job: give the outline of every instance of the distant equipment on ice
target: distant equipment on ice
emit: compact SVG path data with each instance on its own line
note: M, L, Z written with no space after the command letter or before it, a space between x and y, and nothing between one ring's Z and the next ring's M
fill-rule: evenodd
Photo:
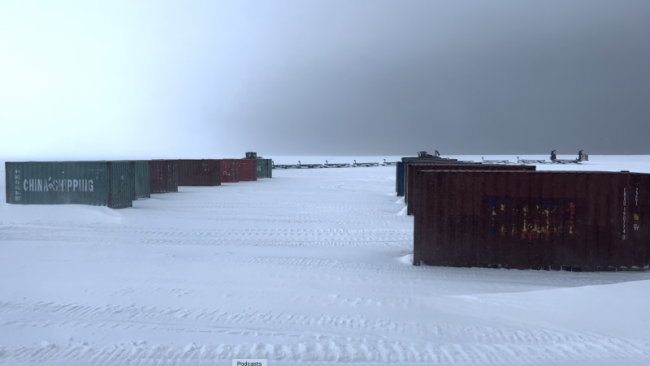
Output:
M517 160L516 164L579 164L584 161L588 161L588 155L583 153L583 150L580 150L577 159L557 159L556 150L553 150L550 155L550 161L543 160L525 159L520 159L517 155ZM485 164L514 164L507 160L485 160L482 156L482 162Z
M588 155L583 153L583 150L580 150L579 153L578 160L581 161L588 161L589 159L588 160Z
M557 159L556 153L556 149L551 152L551 163L562 164L578 164L582 162L582 156L584 155L580 149L579 156L577 159Z
M377 166L380 164L375 162L363 163L357 163L357 161L356 160L352 160L355 162L352 165L352 167L366 167Z
M290 164L289 165L283 164L274 164L272 169L305 169L328 168L338 168L361 167L386 166L397 166L399 162L388 162L383 158L383 163L373 162L358 162L354 159L352 164L348 163L331 163L327 160L325 160L325 164L304 164L299 161L296 165ZM433 159L437 160L454 161L453 159L442 158L436 149L433 155L429 154L425 151L418 151L418 158L425 159Z
M297 164L296 168L301 169L305 169L322 168L323 166L323 164L302 164L301 161L298 161L298 166Z
M327 159L325 162L326 162L323 166L323 168L337 168L350 167L350 164L348 163L332 163L330 164Z
M418 154L418 158L431 158L440 157L440 154L436 149L434 155L429 154L425 151L419 151Z
M485 160L483 156L482 158L482 162L488 164L508 164L510 163L509 160Z
M523 164L545 164L547 163L546 160L536 160L520 159L517 155L517 162Z

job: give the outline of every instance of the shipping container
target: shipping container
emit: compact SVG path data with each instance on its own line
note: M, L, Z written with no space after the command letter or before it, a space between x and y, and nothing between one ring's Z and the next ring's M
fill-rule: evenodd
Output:
M131 199L132 201L137 200L136 190L135 165L135 161L129 161L130 177L130 181Z
M150 193L161 193L178 192L178 164L177 160L149 160L150 170Z
M239 159L221 159L221 182L239 182Z
M257 158L258 164L258 178L272 178L273 161L270 159Z
M257 179L262 179L267 177L268 163L268 159L258 158L257 161Z
M404 192L404 185L405 179L401 179L401 177L404 177L404 163L402 162L397 162L396 167L396 178L395 180L396 184L395 189L396 187L397 196L404 196L402 195L404 194L400 195L400 192Z
M409 157L407 158L402 158L402 162L396 165L396 188L397 196L404 196L405 188L405 182L406 164L414 163L415 162L419 163L436 164L477 164L473 162L468 162L460 161L460 162L456 159L442 159L438 158L434 159L428 158L413 158Z
M257 181L257 159L238 159L239 181Z
M66 162L5 162L6 180L6 202L12 204L80 204L100 206L106 206L112 208L123 208L132 206L132 192L131 167L129 162L93 161L70 161Z
M413 188L420 201L415 215L413 265L422 263L432 265L462 267L486 267L528 269L561 269L579 271L605 270L609 268L632 267L642 268L650 264L650 225L643 225L640 220L650 218L650 174L619 172L515 171L428 171L417 172L416 180L422 180Z
M135 198L150 198L150 183L151 185L150 176L150 168L149 161L135 161L135 170L134 174L135 180Z
M435 164L412 162L404 165L406 170L405 175L406 180L404 188L405 190L404 200L407 205L407 214L412 215L415 207L419 201L418 197L414 197L412 188L415 183L415 176L418 171L425 170L503 170L507 171L518 170L536 171L536 166L532 165L484 165L479 163L471 164Z
M215 159L180 159L178 162L178 186L217 186L221 185L221 160Z

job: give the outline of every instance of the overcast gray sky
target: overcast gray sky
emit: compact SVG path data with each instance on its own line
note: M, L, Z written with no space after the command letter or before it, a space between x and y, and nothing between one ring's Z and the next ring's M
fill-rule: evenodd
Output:
M574 155L580 148L591 154L650 154L650 0L381 1L114 1L110 2L6 0L0 3L0 119L3 129L0 156L46 156L223 157L254 149L265 156L295 154L411 154L418 150L438 150L446 154L546 154L551 150Z

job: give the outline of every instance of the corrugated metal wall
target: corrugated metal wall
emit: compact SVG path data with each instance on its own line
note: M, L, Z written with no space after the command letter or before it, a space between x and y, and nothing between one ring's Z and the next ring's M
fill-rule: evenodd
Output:
M136 198L150 198L150 183L151 185L150 176L150 168L149 161L135 161L135 192Z
M262 179L266 178L267 174L267 167L268 163L267 159L257 159L257 168L256 172L257 176L257 179Z
M221 185L221 160L215 159L182 159L178 161L179 186L216 186Z
M643 267L650 264L650 225L644 225L642 221L650 217L650 175L634 173L589 172L476 171L419 171L416 179L422 181L413 187L422 198L419 208L415 213L414 248L414 264L424 263L445 266L477 266L513 268L598 270L610 267Z
M414 197L412 186L416 183L415 177L418 171L425 170L500 170L508 171L519 170L535 171L537 166L531 165L493 165L471 164L432 164L413 162L411 163L405 164L406 173L405 174L406 179L404 188L405 192L404 199L408 206L407 209L407 214L412 215L415 207L419 201L418 197Z
M257 181L257 159L253 160L249 159L241 159L238 161L239 165L238 169L239 171L239 181Z
M150 193L161 193L178 192L178 175L177 160L150 160Z
M112 208L130 207L131 200L130 164L126 162L88 161L84 162L5 162L6 178L6 202L13 204L81 204L114 207ZM121 181L121 179L126 179L123 187L114 186L113 182ZM109 169L109 165L116 169Z
M131 195L131 200L137 200L136 190L135 167L135 161L130 161L130 175Z
M221 164L221 182L239 182L239 164L237 159L222 159Z
M456 164L477 164L472 162L460 162L455 159L442 159L420 158L402 158L402 162L397 164L396 169L396 186L397 196L404 196L405 192L406 170L406 164L414 163L416 162L420 164L439 164L443 165Z
M121 161L119 162L108 162L109 180L109 186L108 207L113 208L121 208L132 207L132 203L135 192L135 185L131 175L132 169L132 163L127 161Z
M267 178L272 178L272 164L273 164L271 159L264 159L258 158L257 161L257 177L258 179Z

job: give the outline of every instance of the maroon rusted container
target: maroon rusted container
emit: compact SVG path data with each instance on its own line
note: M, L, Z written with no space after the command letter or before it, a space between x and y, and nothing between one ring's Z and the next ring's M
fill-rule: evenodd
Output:
M257 181L257 160L247 159L238 159L239 181Z
M415 216L413 265L423 263L433 265L463 267L471 266L528 269L604 270L610 268L648 266L650 259L650 227L640 221L650 219L650 174L620 172L475 171L418 171L416 179L423 182L414 186L421 201Z
M221 164L221 182L239 182L239 164L238 159L222 159Z
M178 186L217 186L221 185L221 160L215 159L179 159L178 161L179 181Z
M405 164L405 192L404 199L407 204L407 214L412 215L414 211L414 207L417 205L418 201L417 197L412 197L412 185L415 184L415 176L418 171L425 170L499 170L509 171L520 170L535 171L537 166L531 165L511 165L467 164L447 164L443 165L431 164L424 164L416 162Z
M151 193L159 193L178 192L178 164L177 160L150 160L150 179Z

